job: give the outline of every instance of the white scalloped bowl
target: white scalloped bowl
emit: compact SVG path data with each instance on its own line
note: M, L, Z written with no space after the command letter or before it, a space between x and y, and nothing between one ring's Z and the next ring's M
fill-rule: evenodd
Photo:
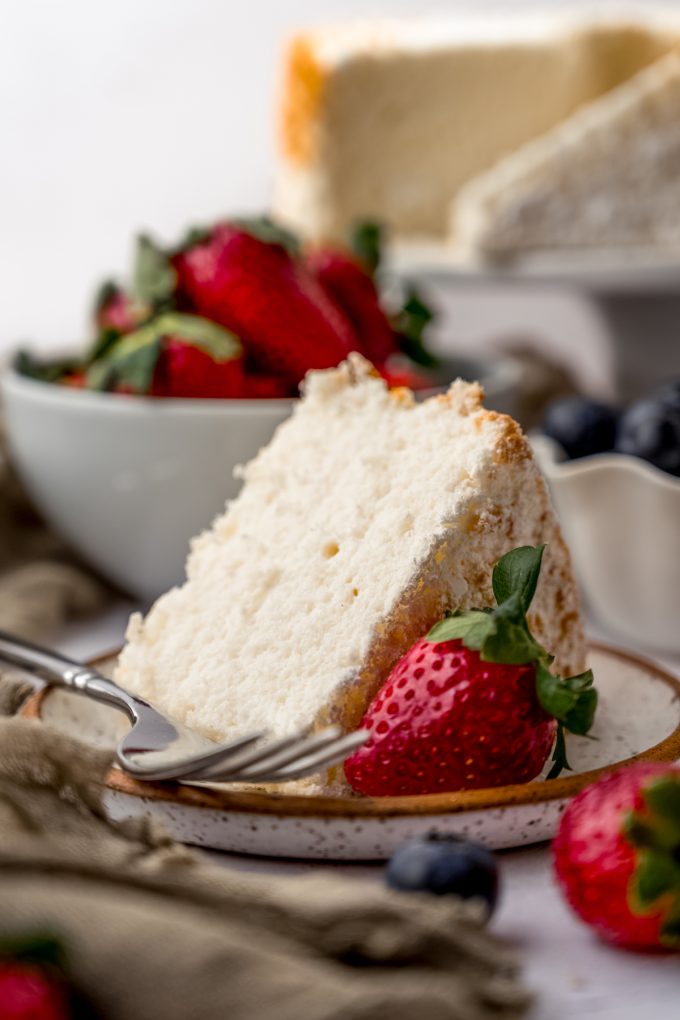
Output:
M567 461L560 445L543 435L534 435L531 442L549 485L566 539L571 548L575 567L588 607L603 626L627 642L666 652L680 652L680 480L635 457L616 453L599 454L571 461Z

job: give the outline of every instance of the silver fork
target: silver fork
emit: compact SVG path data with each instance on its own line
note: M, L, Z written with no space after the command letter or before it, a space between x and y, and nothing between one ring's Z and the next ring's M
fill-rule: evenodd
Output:
M216 743L161 713L144 700L126 691L93 668L74 661L62 655L0 631L0 660L18 667L29 674L104 703L125 713L133 726L116 747L116 761L126 773L140 780L181 780L241 783L275 783L303 777L342 760L366 740L368 733L363 729L344 735L336 726L314 733L307 731L263 743L264 731L253 732L223 744Z

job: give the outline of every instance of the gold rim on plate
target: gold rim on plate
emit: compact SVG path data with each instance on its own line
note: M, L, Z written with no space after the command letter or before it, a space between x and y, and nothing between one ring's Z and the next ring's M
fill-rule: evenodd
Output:
M114 792L155 801L228 812L309 817L358 817L391 818L400 816L453 814L568 799L606 772L640 761L671 763L680 760L680 720L674 730L660 742L633 756L584 772L556 779L449 793L374 798L279 794L194 786L180 783L140 783L113 767L106 777L106 788ZM600 652L642 669L667 685L680 699L680 681L658 666L636 655L594 641L589 646L590 650ZM44 701L51 688L48 686L32 695L21 709L24 717L41 720Z

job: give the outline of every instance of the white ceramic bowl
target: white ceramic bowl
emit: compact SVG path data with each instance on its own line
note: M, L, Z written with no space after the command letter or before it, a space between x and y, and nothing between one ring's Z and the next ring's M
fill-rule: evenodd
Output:
M156 399L83 391L30 380L9 369L1 379L8 436L13 460L33 500L53 527L93 566L125 592L147 602L182 580L190 539L204 529L238 491L241 483L233 478L234 467L251 459L291 411L294 400L226 400ZM488 405L511 413L519 368L513 359L498 359L489 363L453 359L445 361L444 372L479 379L486 387Z
M627 642L666 652L680 652L680 480L635 457L616 453L605 453L567 462L560 446L542 434L531 438L538 458L549 484L566 539L571 547L576 569L588 606L601 624Z
M30 496L54 528L94 567L124 591L146 602L181 581L190 539L204 529L241 486L233 477L233 467L249 460L269 440L276 426L289 415L293 400L231 400L155 399L80 391L28 379L8 370L1 379L10 452Z

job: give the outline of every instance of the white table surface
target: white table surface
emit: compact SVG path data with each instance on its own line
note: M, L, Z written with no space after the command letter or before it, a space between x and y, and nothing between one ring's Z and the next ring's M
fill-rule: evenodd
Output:
M543 846L499 853L502 882L502 894L499 909L492 923L493 930L517 948L523 959L526 980L537 996L530 1020L634 1020L659 1016L673 1020L680 1015L680 961L677 956L648 956L619 951L604 946L570 913L552 880L549 847ZM120 645L127 617L133 605L120 603L99 618L66 628L57 646L80 659L113 650ZM319 867L330 867L359 881L381 881L382 866L377 864L330 864L258 858L214 852L207 855L219 865L241 871L298 874ZM656 657L661 664L680 674L680 658ZM591 635L606 640L607 636L591 628Z

